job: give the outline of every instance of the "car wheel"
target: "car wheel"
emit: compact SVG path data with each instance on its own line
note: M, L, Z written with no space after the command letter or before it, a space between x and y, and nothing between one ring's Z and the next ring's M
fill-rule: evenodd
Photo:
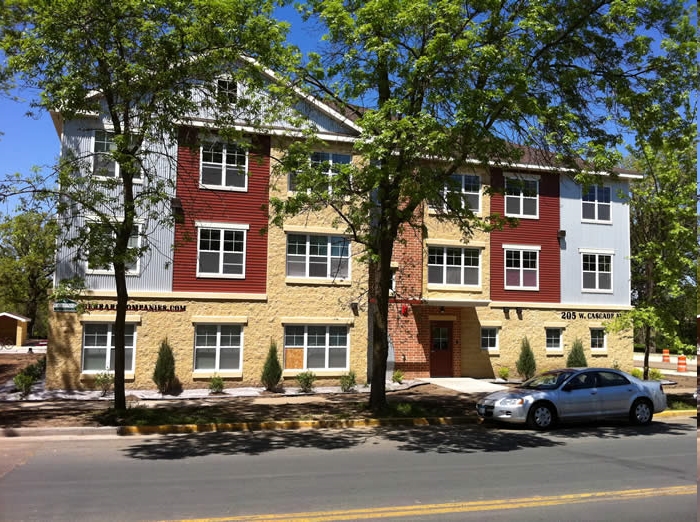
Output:
M645 399L637 399L633 404L630 410L630 420L633 424L644 425L651 423L653 415L653 408L651 402Z
M543 403L536 403L529 409L527 423L531 428L539 430L545 430L554 426L556 418L552 406L542 402Z

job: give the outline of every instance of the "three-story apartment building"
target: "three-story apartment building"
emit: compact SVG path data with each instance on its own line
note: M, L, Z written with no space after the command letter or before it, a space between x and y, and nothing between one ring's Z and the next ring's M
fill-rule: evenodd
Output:
M177 142L161 150L159 168L160 175L173 181L172 200L177 217L173 229L138 220L133 237L134 246L148 237L152 248L129 268L126 369L127 389L153 388L152 375L161 341L168 340L175 354L177 377L184 387L205 387L214 375L222 376L229 386L258 384L270 343L278 345L286 379L311 369L321 381L332 382L353 370L361 383L367 374L369 330L367 308L361 301L367 282L366 268L357 259L356 247L328 211L288 219L282 228L270 226L267 205L271 196L283 197L295 189L293 174L277 175L273 163L284 154L295 129L283 119L261 130L240 125L245 137L238 144L196 125L181 128ZM435 209L426 203L423 209L426 237L407 231L395 250L394 300L390 313L391 342L390 367L402 369L408 377L446 376L493 377L502 366L514 369L522 338L528 336L540 368L563 365L573 339L581 339L594 363L632 368L632 340L628 334L606 334L603 321L630 307L628 211L622 198L632 174L583 190L563 170L540 166L526 158L508 170L476 167L457 176L466 202L480 216L496 212L519 220L518 227L474 235L466 243L455 226L436 219ZM63 245L58 252L56 282L75 276L84 278L87 289L84 314L57 302L50 313L47 388L89 388L97 374L113 368L114 277L109 267L90 266L84 253ZM360 129L335 109L312 98L300 98L298 109L326 145L310 157L333 173L336 166L361 160L351 152ZM53 114L63 149L90 160L94 175L119 177L118 166L101 154L110 150L111 129L99 115L66 122ZM89 223L90 215L72 217L75 227ZM483 188L490 185L504 189L488 197Z

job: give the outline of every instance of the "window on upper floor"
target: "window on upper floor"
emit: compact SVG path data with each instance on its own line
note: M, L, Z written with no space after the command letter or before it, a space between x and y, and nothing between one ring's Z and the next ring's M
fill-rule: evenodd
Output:
M582 252L582 287L583 291L592 292L612 292L612 275L612 255L608 253Z
M86 257L87 263L87 269L89 273L96 274L102 273L109 274L114 274L113 259L114 243L116 235L112 227L104 223L94 222L88 222L89 240ZM134 259L127 262L125 267L127 275L138 275L140 270L140 263L138 252L141 247L141 224L135 224L132 229L128 242L127 248L134 253Z
M451 176L451 183L444 186L440 193L441 198L439 202L430 203L430 208L434 210L441 210L446 212L451 208L467 208L475 213L479 213L481 209L481 183L479 175L463 174L456 174Z
M237 89L237 85L235 81L230 79L218 79L216 83L216 99L218 103L225 105L236 103L238 94Z
M526 290L537 290L539 287L539 247L529 246L504 245L505 267L505 289Z
M351 164L352 156L349 154L321 152L315 152L311 155L310 162L311 166L317 169L321 173L328 177L329 181L334 176L338 174L343 165L347 165ZM297 173L289 173L288 178L288 191L293 192L297 190ZM330 186L321 186L319 190L330 190Z
M248 225L224 223L197 223L198 233L198 252L197 277L245 278L246 244Z
M114 140L114 133L103 130L95 130L93 138L93 175L104 178L118 178L120 175L120 169L119 165L112 156L112 152L117 149ZM140 181L141 175L138 170L133 177L136 182Z
M85 323L83 327L82 362L82 372L87 373L98 373L106 371L114 371L115 365L115 342L112 323ZM134 372L134 364L136 341L135 324L125 324L125 371Z
M333 279L348 279L350 272L350 243L347 238L339 236L287 234L286 276L291 277L316 278L335 280Z
M349 335L347 326L305 325L286 325L284 331L285 367L297 367L303 369L332 370L347 370L349 365ZM299 361L295 364L287 364L288 361Z
M609 187L595 185L590 187L582 192L582 220L588 222L595 222L610 223L612 219L611 216L611 188Z
M204 142L201 147L200 156L200 184L207 188L243 191L247 190L248 176L248 153L246 149L237 144L215 141L211 142Z
M478 286L480 282L481 262L481 249L451 247L428 247L428 284L449 285Z
M243 343L242 325L212 324L198 324L195 328L194 371L215 371L240 370L241 366Z
M527 218L537 218L539 214L539 180L532 177L518 177L506 175L505 180L505 215L510 217Z
M498 335L499 328L495 327L481 327L481 349L489 351L496 352L499 350Z

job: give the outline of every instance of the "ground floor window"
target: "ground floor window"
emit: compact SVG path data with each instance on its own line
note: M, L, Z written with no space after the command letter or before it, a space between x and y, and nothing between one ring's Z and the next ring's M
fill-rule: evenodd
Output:
M197 325L195 331L195 341L194 370L240 370L243 341L242 325L208 325Z
M591 350L595 350L602 351L606 349L606 339L605 330L602 328L591 328L590 332L591 334L591 342L590 346Z
M498 351L498 328L494 327L485 327L481 329L481 349L491 351Z
M83 345L82 364L83 372L90 373L96 373L114 370L115 362L115 347L112 323L88 323L83 326ZM125 372L134 372L134 361L136 337L134 324L125 324Z
M546 349L553 351L559 351L563 350L562 337L562 328L546 328Z
M303 369L314 369L329 370L333 369L342 370L348 369L349 339L347 326L299 325L290 325L285 327L284 342L285 358L296 359L295 354L303 352Z

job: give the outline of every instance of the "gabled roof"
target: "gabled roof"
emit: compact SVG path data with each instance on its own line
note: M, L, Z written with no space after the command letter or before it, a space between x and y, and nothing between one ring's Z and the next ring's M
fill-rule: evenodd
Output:
M20 315L7 312L2 312L1 314L0 312L0 317L4 317L3 316L7 317L23 322L29 322L32 320L31 319Z

